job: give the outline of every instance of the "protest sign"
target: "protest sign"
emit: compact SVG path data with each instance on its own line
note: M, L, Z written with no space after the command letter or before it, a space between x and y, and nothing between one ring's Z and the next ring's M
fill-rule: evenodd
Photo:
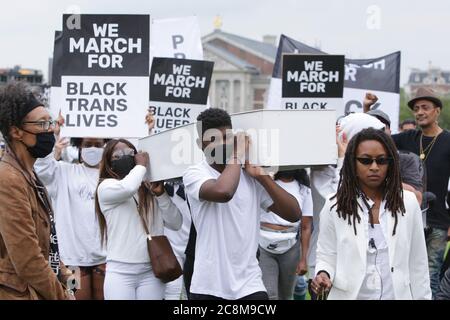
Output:
M152 63L154 57L165 58L203 60L203 53L200 30L197 17L193 16L186 17L163 19L153 19L151 27L151 39L150 54ZM196 121L197 115L208 107L208 102L197 104L194 106L186 106L186 100L184 106L176 105L160 100L156 105L153 100L150 104L149 111L153 113L155 120L155 127L151 133L156 133L182 125Z
M213 62L195 60L155 57L153 60L150 78L150 110L155 116L155 122L154 133L156 133L195 121L197 115L205 109L207 102L209 89L213 68Z
M283 54L282 89L282 103L285 109L300 109L304 110L325 109L338 109L342 101L344 81L344 56L291 54Z
M343 102L340 108L336 109L336 115L339 117L352 112L362 112L362 102L366 92L370 91L378 96L380 100L371 108L378 108L388 114L391 120L391 127L395 133L396 129L397 131L400 105L400 64L401 56L400 52L396 52L378 58L362 59L345 59L345 68ZM279 109L284 108L282 101L282 60L283 54L290 53L319 54L327 54L317 49L309 46L286 36L282 34L279 44L271 81L266 108L271 109Z
M55 50L61 50L62 56L61 60L56 59L54 66L58 66L54 73L61 74L61 88L59 93L62 113L65 119L65 125L62 129L62 135L76 137L142 137L147 135L148 130L144 122L148 104L149 71L149 15L80 15L79 25L71 23L72 15L63 15L62 47L55 46Z

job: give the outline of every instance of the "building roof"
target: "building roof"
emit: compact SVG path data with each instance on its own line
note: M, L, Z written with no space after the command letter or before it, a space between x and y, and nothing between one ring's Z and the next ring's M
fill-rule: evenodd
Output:
M246 69L244 70L258 72L259 70L257 67L240 58L221 47L210 43L206 43L203 45L204 49L205 49L218 56L224 59L230 63L241 69Z
M260 41L258 41L240 36L225 32L221 30L217 29L211 33L203 37L203 43L206 43L214 38L218 38L230 43L238 47L249 51L256 55L261 57L273 63L274 63L276 57L277 51L277 46L267 43Z
M450 84L450 71L443 71L439 69L434 68L426 71L422 70L418 70L416 69L412 70L409 77L408 84L412 85L417 84L424 84L425 80L429 80L429 84L436 84L438 79L442 79L444 80L444 84Z

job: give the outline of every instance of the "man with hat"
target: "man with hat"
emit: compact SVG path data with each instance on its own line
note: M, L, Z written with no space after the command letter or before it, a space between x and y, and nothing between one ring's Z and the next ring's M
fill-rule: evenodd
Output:
M445 200L450 173L450 132L441 128L438 123L439 116L443 107L442 101L438 98L433 90L426 88L419 88L416 93L413 99L408 102L408 106L412 111L420 130L409 130L392 136L399 150L406 150L414 153L418 155L425 165L427 174L426 190L436 194L436 200L427 212L426 237L432 293L435 294L439 286L439 277L441 268L443 263L444 255L447 243L447 238L450 231L450 216L445 206Z

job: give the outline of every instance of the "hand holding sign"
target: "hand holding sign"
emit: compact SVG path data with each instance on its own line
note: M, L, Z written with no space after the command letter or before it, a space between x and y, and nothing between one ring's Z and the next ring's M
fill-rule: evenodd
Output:
M245 132L238 132L234 137L234 146L232 159L237 161L238 163L243 164L247 159L248 158L249 146L250 141L248 136L247 136Z
M146 115L145 120L145 122L148 126L149 131L150 131L154 128L155 122L155 120L152 112L149 110Z
M149 164L149 154L146 152L139 151L135 156L134 155L136 165L141 165L147 168L148 168Z
M348 144L348 141L347 136L345 132L342 133L341 138L340 135L341 129L337 124L336 129L336 141L338 148L338 157L340 158L344 158Z
M164 185L164 181L158 181L150 184L150 189L156 196L160 196L165 192Z
M55 143L54 152L54 157L56 160L60 160L61 158L62 151L68 146L70 141L69 140L68 138L59 138L57 142Z

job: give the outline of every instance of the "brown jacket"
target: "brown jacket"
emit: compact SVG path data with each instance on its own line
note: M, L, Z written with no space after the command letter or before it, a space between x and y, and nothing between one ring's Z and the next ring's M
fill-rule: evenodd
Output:
M50 218L36 194L34 188L34 184L12 156L6 152L0 164L0 299L67 299L66 292L48 263L50 242ZM61 272L66 272L65 267Z

